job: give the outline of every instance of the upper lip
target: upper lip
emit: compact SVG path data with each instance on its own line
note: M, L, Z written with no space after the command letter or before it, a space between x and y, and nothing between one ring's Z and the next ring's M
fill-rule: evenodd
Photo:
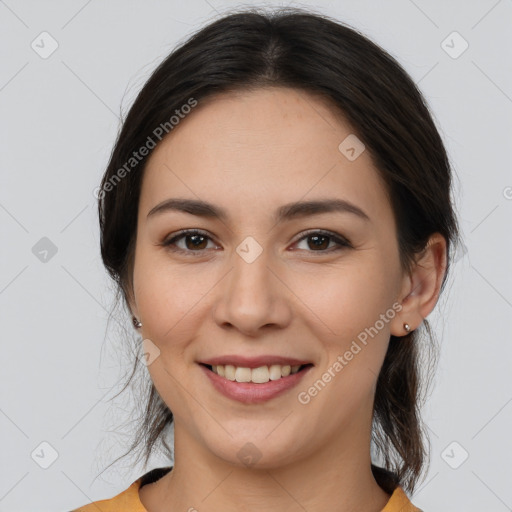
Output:
M263 355L256 357L250 357L238 355L225 355L199 361L200 363L212 366L221 365L232 365L237 367L256 368L263 366L270 366L274 364L295 366L309 364L312 362L303 360L275 355Z

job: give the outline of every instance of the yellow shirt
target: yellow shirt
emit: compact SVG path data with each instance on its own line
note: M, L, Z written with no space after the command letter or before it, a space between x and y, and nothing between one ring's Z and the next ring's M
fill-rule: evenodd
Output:
M143 477L141 477L133 482L128 488L112 498L94 502L74 510L71 512L147 512L140 500L138 492L142 482ZM391 496L388 502L381 512L423 512L412 504L401 487L396 487Z

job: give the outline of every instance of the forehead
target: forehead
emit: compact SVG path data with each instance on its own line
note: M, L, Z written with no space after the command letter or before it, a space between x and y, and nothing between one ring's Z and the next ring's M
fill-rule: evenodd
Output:
M384 184L374 166L368 151L364 151L352 162L338 147L348 137L354 137L353 130L340 114L326 101L303 91L286 88L264 88L251 91L220 94L198 104L154 150L146 166L141 197L141 208L144 215L157 203L171 197L193 197L224 204L228 210L238 207L266 208L272 205L329 195L347 199L357 204L371 215L382 215L390 208Z

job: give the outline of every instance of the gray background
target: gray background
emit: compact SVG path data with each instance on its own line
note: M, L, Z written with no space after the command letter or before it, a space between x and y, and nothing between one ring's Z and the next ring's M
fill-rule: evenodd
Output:
M107 402L117 392L121 371L130 370L129 361L120 360L120 342L133 331L127 318L119 314L106 325L114 294L100 261L95 191L98 185L118 129L120 108L125 112L149 74L176 43L238 3L218 0L190 0L185 2L84 0L52 2L0 0L0 94L1 164L0 217L2 233L2 263L0 269L0 311L3 327L0 417L1 441L0 511L68 510L86 502L114 496L142 474L143 468L125 461L94 478L127 447L130 439L119 425L134 404L123 397ZM395 56L418 83L431 106L456 171L455 196L465 243L446 294L430 317L442 347L434 390L424 411L431 432L432 458L429 473L412 500L426 511L512 511L511 437L512 286L511 261L512 175L510 169L512 94L512 0L449 1L401 0L384 2L354 1L287 4L315 8L363 31ZM52 41L43 31L57 41L58 49L45 59L36 53L50 50ZM42 253L49 246L48 238L58 251ZM152 468L162 462L154 458Z

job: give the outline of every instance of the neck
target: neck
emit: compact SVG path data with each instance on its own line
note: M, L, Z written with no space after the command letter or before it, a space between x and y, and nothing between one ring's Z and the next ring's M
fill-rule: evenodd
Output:
M368 432L355 432L343 436L343 440L332 440L319 449L285 466L281 465L264 469L236 466L216 456L198 444L178 422L175 426L175 453L173 470L154 484L147 485L140 490L140 498L148 512L156 512L172 510L184 510L238 512L242 510L258 510L262 512L294 511L301 512L356 511L381 512L390 497L376 482L371 469Z

